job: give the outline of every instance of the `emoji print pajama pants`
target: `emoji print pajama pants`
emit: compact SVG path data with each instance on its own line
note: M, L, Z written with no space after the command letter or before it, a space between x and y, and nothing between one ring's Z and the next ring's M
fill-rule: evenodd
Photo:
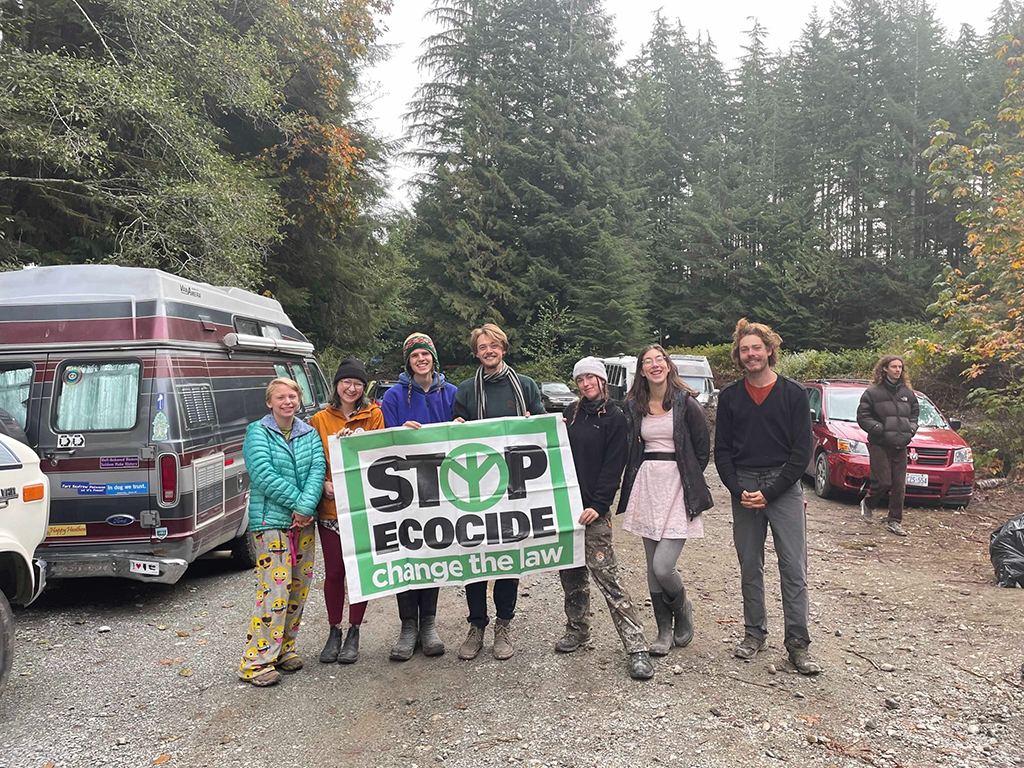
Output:
M246 642L246 649L239 666L238 674L240 678L247 680L279 663L296 656L295 644L303 610L312 581L314 567L315 539L313 523L301 529L280 530L272 529L251 534L257 555L257 564L254 570L256 586L256 598Z

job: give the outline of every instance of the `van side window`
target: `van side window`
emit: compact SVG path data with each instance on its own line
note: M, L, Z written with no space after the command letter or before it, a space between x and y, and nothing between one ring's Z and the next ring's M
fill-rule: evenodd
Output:
M76 431L130 430L136 425L141 367L140 362L119 362L115 363L65 363L59 371L60 391L58 396L56 414L56 429L61 432Z
M325 381L323 374L318 365L310 362L310 371L317 404L328 402L328 394Z
M275 363L274 365L276 377L281 378L287 378L291 379L292 376L288 369L287 365L280 363Z
M315 403L308 378L305 371L301 365L293 364L288 365L291 369L292 373L291 377L298 383L302 393L302 405L305 407Z
M6 367L0 370L0 410L5 411L13 417L24 430L27 425L27 409L30 393L30 388L33 375L33 367L30 363L23 366L15 367Z
M237 317L234 320L234 328L237 333L242 334L256 336L260 336L260 329L258 321Z
M814 412L819 419L822 412L822 398L821 391L815 387L808 387L809 399L809 404L810 410Z

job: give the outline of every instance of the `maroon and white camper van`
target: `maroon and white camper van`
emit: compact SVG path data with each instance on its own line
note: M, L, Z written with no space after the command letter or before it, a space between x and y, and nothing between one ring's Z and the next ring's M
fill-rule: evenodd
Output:
M193 559L216 548L230 548L242 564L251 562L247 524L248 479L241 451L246 425L266 414L264 386L277 375L295 379L304 391L301 415L306 418L326 406L328 387L308 341L294 327L276 300L239 289L192 282L157 270L98 265L29 268L3 274L0 283L0 427L34 447L50 480L51 506L47 536L36 554L47 561L49 578L108 575L167 583L176 582Z

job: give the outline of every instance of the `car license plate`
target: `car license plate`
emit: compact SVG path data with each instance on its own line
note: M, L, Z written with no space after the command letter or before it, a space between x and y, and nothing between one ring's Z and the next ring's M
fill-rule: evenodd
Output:
M134 560L130 560L130 573L154 576L160 576L159 564L157 562Z
M906 477L906 485L918 487L927 487L929 483L929 475L922 473L918 474L912 473L908 473Z

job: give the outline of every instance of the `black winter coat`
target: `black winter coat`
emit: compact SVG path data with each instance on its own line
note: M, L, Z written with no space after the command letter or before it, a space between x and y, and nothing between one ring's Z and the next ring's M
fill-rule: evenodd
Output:
M710 460L710 437L706 417L702 406L685 390L676 393L673 403L673 439L675 447L676 463L681 477L688 516L692 519L713 506L712 495L704 477L704 471ZM625 512L634 482L643 460L645 445L641 435L641 425L643 414L639 413L635 399L628 399L624 405L629 443L629 453L617 511L618 515Z
M902 383L894 389L884 383L872 386L864 391L857 409L857 423L867 433L869 442L875 445L893 448L905 448L919 429L919 403L913 391Z
M607 403L603 414L589 413L587 408L578 409L580 402L565 409L563 416L566 422L569 440L584 508L592 508L602 517L608 517L612 503L620 485L628 451L626 420L620 408L612 402Z

